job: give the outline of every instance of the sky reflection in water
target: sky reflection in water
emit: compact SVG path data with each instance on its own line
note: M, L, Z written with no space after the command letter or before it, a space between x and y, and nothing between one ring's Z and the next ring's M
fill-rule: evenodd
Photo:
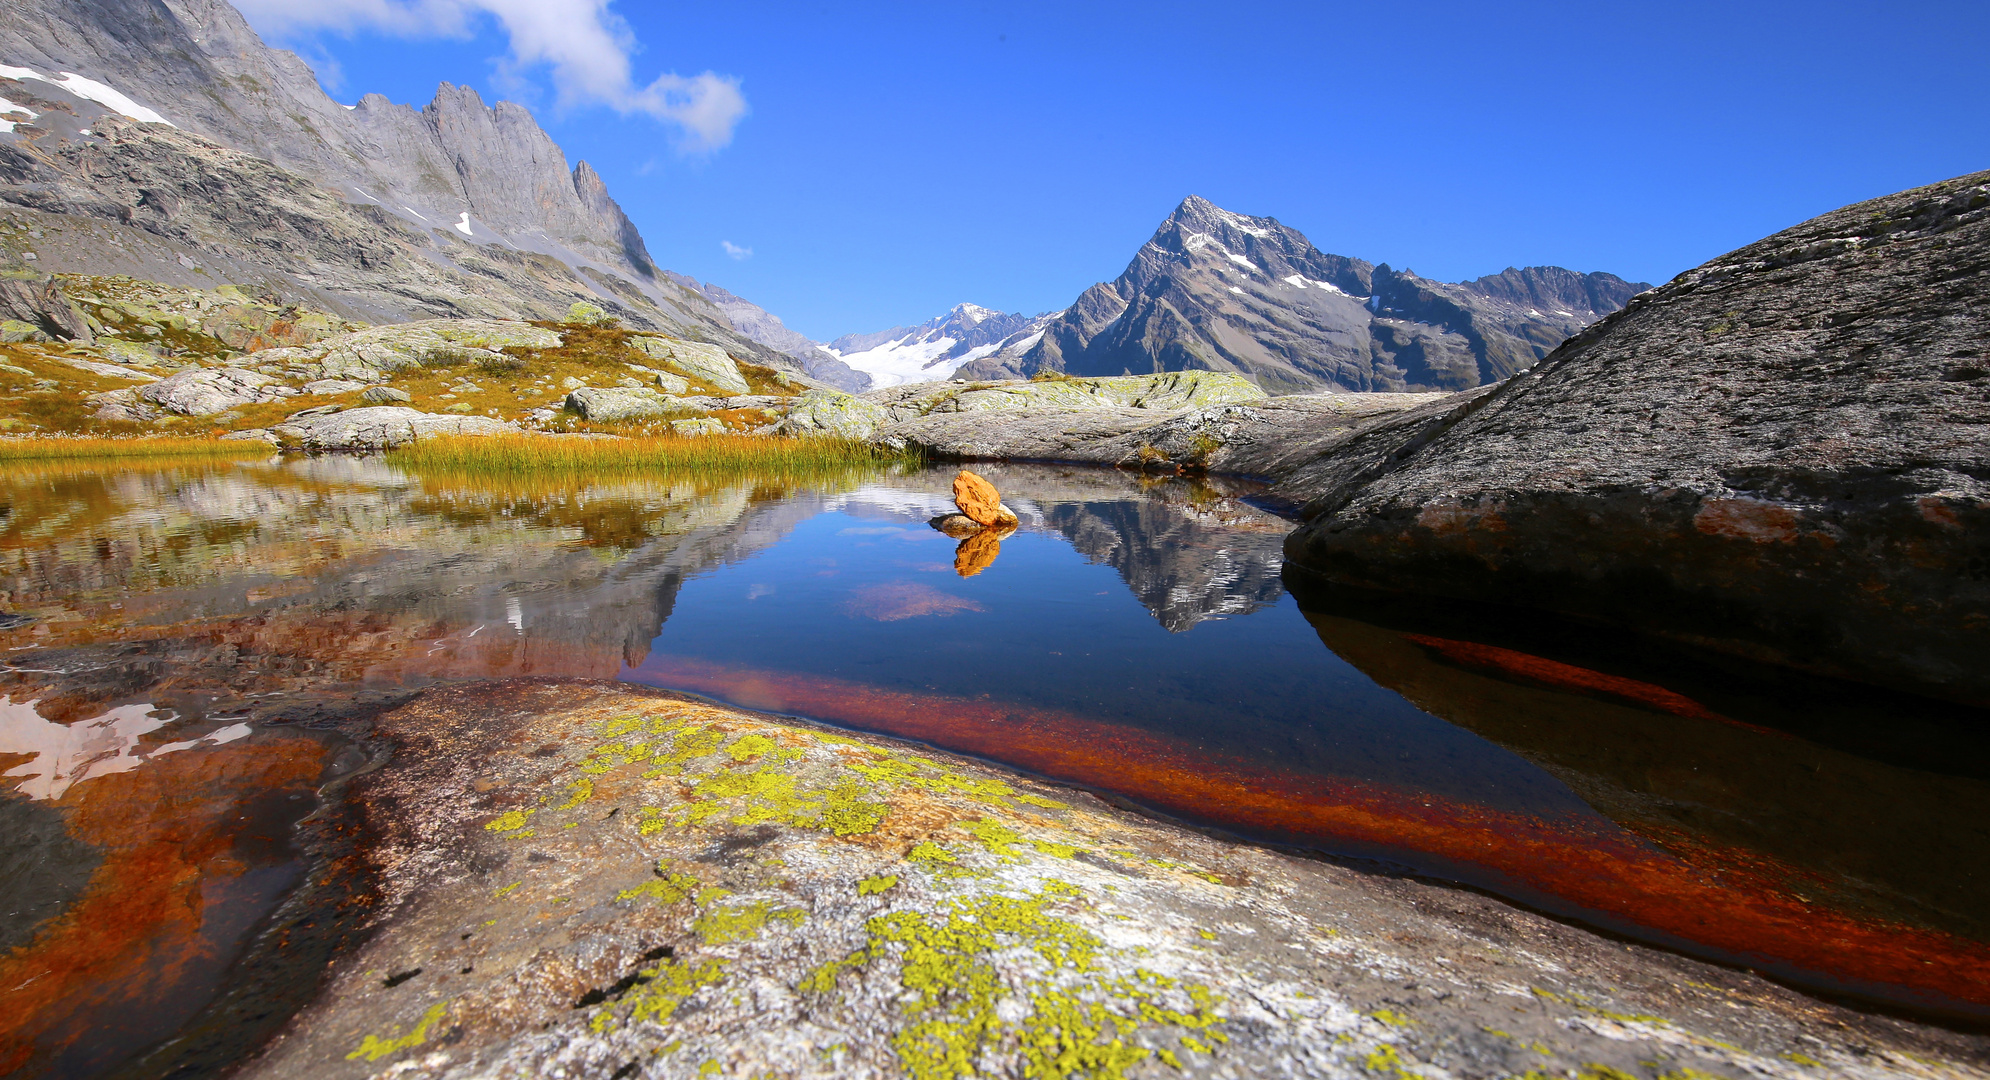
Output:
M656 476L575 483L413 478L371 462L326 459L179 470L19 470L0 485L0 600L34 621L7 631L0 717L1 826L11 854L9 972L76 954L80 915L177 904L174 920L130 921L117 949L188 973L173 1008L131 1008L116 1045L134 1048L174 1030L272 904L295 856L228 833L230 816L326 775L327 744L297 731L439 682L525 675L631 679L928 741L1127 797L1170 814L1245 834L1448 876L1633 935L1914 1006L1975 1013L1989 1006L1990 784L1960 763L1984 760L1980 726L1890 699L1729 672L1712 681L1629 659L1491 637L1478 623L1300 609L1279 576L1283 523L1210 486L1078 468L986 467L1025 522L1012 536L955 542L924 524L946 509L950 471L735 484ZM57 993L15 1003L0 1049L45 1061L87 1030L61 1018L130 993L129 964L104 961ZM168 898L133 859L163 830L188 829L201 846ZM194 776L197 811L164 812L160 784ZM69 1051L55 1075L92 1075L107 1058Z

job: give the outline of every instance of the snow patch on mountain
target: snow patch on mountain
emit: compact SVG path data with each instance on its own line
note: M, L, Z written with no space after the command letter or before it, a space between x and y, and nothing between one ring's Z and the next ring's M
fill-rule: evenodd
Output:
M941 316L917 326L899 327L877 333L846 335L823 347L824 351L871 378L873 388L946 379L965 364L1001 353L1018 353L1036 343L1045 324L1059 312L1030 316L1019 313L1006 313L964 302Z
M60 72L56 77L48 77L28 68L0 64L0 77L18 80L34 79L56 86L77 97L97 103L135 120L174 126L156 111L140 104L111 86L70 72Z

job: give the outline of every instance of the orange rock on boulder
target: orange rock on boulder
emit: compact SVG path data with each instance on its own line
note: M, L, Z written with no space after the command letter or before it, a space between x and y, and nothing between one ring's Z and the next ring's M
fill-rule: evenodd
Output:
M982 526L1013 525L1018 523L1018 517L1001 502L998 490L985 479L970 471L962 470L953 481L954 501L960 512Z

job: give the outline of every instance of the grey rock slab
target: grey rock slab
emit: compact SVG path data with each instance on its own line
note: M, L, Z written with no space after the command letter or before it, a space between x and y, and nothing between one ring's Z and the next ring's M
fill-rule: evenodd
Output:
M378 405L401 404L411 402L412 396L406 391L388 386L372 386L361 392L361 400L367 403Z
M368 383L347 379L318 379L304 384L301 388L305 393L315 395L333 395L357 392L367 389Z
M815 1078L945 1076L932 1062L951 1051L979 1076L1454 1078L1521 1075L1745 1076L1774 1080L1981 1078L1984 1038L1855 1012L1736 971L1601 937L1474 893L1235 844L1121 811L1085 794L927 748L628 686L535 680L437 689L376 721L395 756L352 783L379 889L365 942L326 971L322 992L239 1075L252 1080L293 1077L748 1076ZM1051 1055L1116 1067L1032 1068Z
M692 418L672 421L670 425L674 434L682 436L697 436L720 435L727 433L723 423L713 418Z
M146 382L160 381L160 376L114 364L110 364L59 354L51 354L52 358L68 366L102 376Z
M276 378L253 371L226 367L183 371L138 389L137 398L183 416L205 416L223 412L233 408L278 398Z
M685 400L646 388L583 388L571 391L565 400L567 407L574 410L587 420L611 422L657 417L686 408Z
M884 406L855 395L828 389L813 389L791 400L787 414L775 428L781 434L806 435L826 435L854 439L869 439L891 418Z
M648 383L668 394L681 395L688 393L690 386L689 382L680 376L643 365L629 364L631 369L641 372Z
M1153 375L1087 379L1055 379L971 384L938 392L925 407L927 412L1012 411L1120 407L1168 411L1228 403L1258 401L1268 396L1254 382L1234 374L1194 371Z
M913 446L941 458L1068 462L1152 469L1180 469L1286 480L1285 489L1304 486L1288 479L1322 460L1337 460L1332 452L1359 430L1388 417L1452 397L1444 394L1330 394L1292 395L1167 413L1130 407L918 412L917 404L930 396L931 390L911 394L882 391L865 397L888 396L884 409L895 417L874 429L871 439L895 446ZM1304 499L1282 489L1277 495L1295 503Z
M555 348L563 341L558 333L515 320L470 319L430 319L391 324L333 336L309 345L266 350L243 359L245 364L277 363L314 378L349 378L378 380L380 373L397 371L436 361L468 362L499 357L504 347Z
M341 411L337 413L292 420L271 429L286 446L309 451L373 451L393 448L432 435L496 435L522 432L516 425L485 417L428 414L412 408L393 406L378 406Z
M726 394L745 394L750 392L750 387L733 359L719 346L647 335L634 335L628 339L631 346L689 378L703 382Z
M1571 340L1535 368L1494 388L1419 409L1360 434L1320 467L1308 523L1287 542L1291 563L1331 582L1528 606L1638 628L1761 659L1983 706L1990 705L1990 547L1990 173L1979 173L1836 210L1713 260L1650 292Z

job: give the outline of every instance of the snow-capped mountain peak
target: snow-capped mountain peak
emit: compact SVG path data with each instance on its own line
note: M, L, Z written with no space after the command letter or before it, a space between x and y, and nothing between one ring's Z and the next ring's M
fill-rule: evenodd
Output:
M847 365L870 376L874 387L946 379L964 364L1000 353L1019 352L1034 344L1045 324L1059 313L1046 313L1035 316L1003 312L964 302L940 316L917 326L902 326L875 333L846 335L821 348Z

